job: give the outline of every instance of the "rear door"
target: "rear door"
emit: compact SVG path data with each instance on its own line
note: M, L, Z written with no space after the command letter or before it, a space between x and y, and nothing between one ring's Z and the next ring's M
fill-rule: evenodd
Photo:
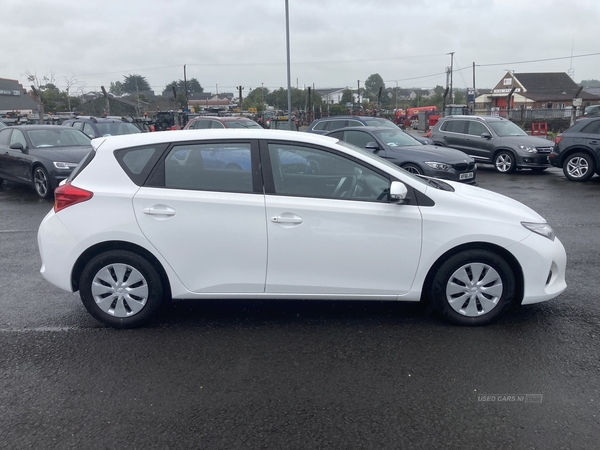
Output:
M143 233L170 265L188 290L198 293L224 293L235 294L264 292L267 260L267 243L264 196L259 172L258 143L251 141L216 141L211 143L200 143L178 144L169 149L164 160L160 162L147 185L140 188L133 201L136 217ZM248 163L240 165L250 169L209 168L208 154L212 158L231 159L245 157Z
M435 139L437 144L439 140L444 146L466 151L466 146L466 129L467 121L463 120L448 119L443 122L440 127L439 132L441 135L441 139Z

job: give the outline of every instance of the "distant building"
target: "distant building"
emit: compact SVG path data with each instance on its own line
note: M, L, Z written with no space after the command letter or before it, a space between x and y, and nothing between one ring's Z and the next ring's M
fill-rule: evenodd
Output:
M514 109L522 108L529 109L563 109L572 107L572 102L580 88L566 73L517 73L507 72L489 94L480 95L477 99L478 107L496 108L500 110L507 110L508 96L512 93L509 108ZM583 100L584 106L600 103L600 98L583 90L577 96Z
M0 114L5 114L8 112L20 112L24 114L39 114L39 106L38 102L34 100L17 80L15 80L0 78Z

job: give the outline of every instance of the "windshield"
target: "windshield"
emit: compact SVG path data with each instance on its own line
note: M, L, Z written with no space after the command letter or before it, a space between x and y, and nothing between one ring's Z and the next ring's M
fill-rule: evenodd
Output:
M527 136L526 132L518 126L512 122L508 121L500 121L496 122L489 122L487 123L493 130L498 136Z
M362 120L364 122L366 126L371 126L385 128L399 129L399 127L392 122L388 120L384 119L370 118L366 118Z
M35 148L54 147L89 146L90 144L90 138L79 130L73 129L58 129L46 129L28 130L26 132L32 144Z
M226 122L227 129L228 128L235 128L256 129L262 129L262 127L255 122L254 122L250 120L246 121L230 121Z
M390 129L383 129L381 130L377 130L373 132L384 144L390 147L407 146L418 146L422 145L420 142L408 134L398 129L394 130Z
M140 129L131 123L127 122L97 122L96 125L102 137L103 136L107 136L122 135L139 133L143 132Z
M352 149L369 158L376 159L377 161L394 170L401 170L406 175L413 179L419 183L425 185L429 185L426 179L421 178L411 173L406 171L402 168L383 158L362 148L358 147L354 145L341 140L338 140L337 144Z

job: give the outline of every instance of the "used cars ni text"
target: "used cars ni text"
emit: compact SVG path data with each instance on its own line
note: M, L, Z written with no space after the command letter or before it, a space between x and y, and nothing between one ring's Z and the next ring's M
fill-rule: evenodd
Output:
M509 305L542 302L558 296L565 288L566 251L549 224L532 209L507 197L465 184L418 177L371 153L329 137L289 131L245 130L185 130L93 139L93 149L55 194L55 205L39 226L38 241L42 261L41 274L51 283L67 291L79 291L83 303L94 318L113 327L136 327L150 319L166 299L337 299L430 301L442 315L455 324L484 325L496 319ZM244 154L252 170L206 167L204 155L231 151ZM328 158L336 163L324 165L318 173L310 170L284 170L282 161L288 152L307 160Z
M54 190L62 180L66 179L77 165L91 149L90 138L80 131L68 127L53 125L19 125L0 129L0 185L4 179L14 182L28 184L35 188L37 195L42 198L48 198L52 196Z

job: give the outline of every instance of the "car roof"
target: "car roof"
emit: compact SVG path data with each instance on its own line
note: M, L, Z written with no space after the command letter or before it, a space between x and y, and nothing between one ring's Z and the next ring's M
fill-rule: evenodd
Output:
M28 125L15 125L8 128L13 129L28 130L45 129L64 129L73 130L73 128L71 127L60 125L35 124L32 124Z
M246 117L240 116L222 116L224 117L218 116L197 116L199 117L194 117L189 121L195 121L204 119L208 119L222 121L240 121L238 120L252 121L252 120Z
M316 144L327 145L338 140L333 138L311 133L298 133L297 131L253 129L216 129L196 130L191 129L187 130L175 130L166 132L140 133L97 138L92 140L92 146L97 149L99 148L113 150L130 147L177 142L204 141L229 139L236 140L269 139L269 140L292 141Z
M492 121L507 121L507 119L503 117L493 116L484 116L464 115L451 115L440 118L440 121L449 119L472 120L480 120L489 122Z

